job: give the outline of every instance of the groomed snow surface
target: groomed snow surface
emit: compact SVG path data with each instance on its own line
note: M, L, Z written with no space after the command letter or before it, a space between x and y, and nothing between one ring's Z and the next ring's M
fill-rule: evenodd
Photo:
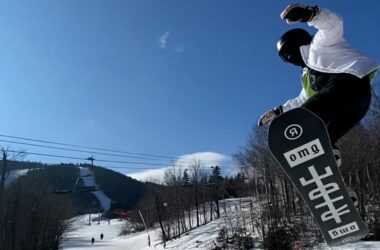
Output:
M132 250L155 249L164 249L160 236L160 229L149 230L149 234L151 241L151 247L148 246L148 233L146 231L125 236L118 236L122 227L123 227L126 222L115 219L110 221L110 225L107 221L101 221L99 225L96 219L96 215L92 215L93 221L90 227L88 221L90 216L87 215L83 216L77 217L75 224L76 230L66 235L62 244L62 249L67 250L92 249L117 250L134 249ZM167 242L166 249L211 249L206 247L217 237L221 221L214 221L206 225L194 230L174 241ZM95 239L94 245L90 244L93 236ZM102 232L104 236L103 240L99 239Z
M61 247L64 250L80 250L85 249L108 250L124 250L128 249L135 250L162 249L212 249L214 245L213 241L218 237L219 229L225 226L225 218L215 220L205 225L195 229L179 238L166 243L166 248L164 247L160 238L160 228L149 230L149 234L151 241L151 247L148 246L148 231L131 234L124 236L119 236L121 229L128 222L115 219L108 222L108 220L101 220L99 224L98 214L91 214L91 226L89 226L89 215L80 216L75 218L74 227L73 231L65 235ZM357 250L361 249L370 250L380 250L380 242L357 242L338 247L330 248L324 245L312 249L317 250L318 249L349 250ZM230 199L226 202L234 204L239 202L239 199ZM90 243L93 236L95 240L93 245ZM99 239L102 233L104 236L103 240ZM257 250L262 248L253 248Z
M84 186L95 186L97 185L95 180L93 172L88 168L84 167L80 167L79 169L80 171L80 175ZM111 200L100 190L96 191L91 193L96 196L97 200L98 199L103 210L107 211L110 208L111 204Z

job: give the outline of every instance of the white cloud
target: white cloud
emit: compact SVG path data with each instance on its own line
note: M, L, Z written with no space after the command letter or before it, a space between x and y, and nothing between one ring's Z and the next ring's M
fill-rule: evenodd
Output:
M169 38L170 33L168 32L165 33L159 37L158 41L160 48L165 49L166 49L168 40Z
M156 183L162 184L164 178L164 174L168 167L164 167L166 168L163 168L148 170L141 172L129 174L126 174L130 177L140 181L148 181Z
M184 52L184 46L180 44L176 45L174 48L174 52L179 53L179 54Z
M226 162L231 162L231 158L227 156L218 153L212 152L196 152L198 153L186 154L188 155L183 155L176 161L176 165L182 165L186 167L188 167L192 162L197 161L201 161L201 162L204 166L205 167L209 167L217 165L222 165L219 163Z
M212 166L220 166L222 170L222 176L231 176L237 174L238 168L234 164L232 158L229 156L213 152L199 152L180 156L175 163L175 165L183 169L188 168L192 163L200 161L203 167L210 168L210 172ZM135 179L142 181L152 181L158 183L163 183L164 175L165 171L170 168L169 166L162 168L129 174L126 174Z

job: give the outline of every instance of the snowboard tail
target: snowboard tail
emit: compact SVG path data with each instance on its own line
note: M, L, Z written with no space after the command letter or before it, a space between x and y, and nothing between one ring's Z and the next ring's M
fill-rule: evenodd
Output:
M327 130L322 120L310 111L302 108L296 108L285 113L275 118L269 127L268 142L270 150L277 161L288 177L293 183L304 200L316 221L328 245L333 246L339 245L358 240L362 238L368 234L368 229L350 198L343 180L335 161Z

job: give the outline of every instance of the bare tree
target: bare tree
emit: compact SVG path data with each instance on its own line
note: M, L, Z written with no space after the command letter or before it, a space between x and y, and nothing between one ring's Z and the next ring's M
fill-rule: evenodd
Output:
M173 189L171 189L174 194L174 199L170 199L174 201L174 203L173 210L176 217L176 219L177 232L179 236L184 230L184 216L183 218L184 212L184 208L181 201L183 196L183 189L184 181L182 177L182 171L181 167L177 167L175 165L165 171L164 180L165 184L172 188Z
M1 196L2 191L4 191L6 181L9 176L11 170L12 170L9 166L9 162L10 160L13 161L19 160L24 158L26 154L24 151L19 151L15 152L12 154L11 155L10 150L3 148L1 149L2 157L2 163L0 167L0 174L1 172L0 179L0 198Z
M63 233L69 229L71 225L69 219L72 215L71 211L73 211L71 201L64 197L59 197L51 192L51 189L46 181L47 177L28 174L20 177L4 189L4 203L0 204L0 220L4 222L0 224L0 248L5 250L12 249L58 249Z
M196 224L198 228L200 225L200 203L199 199L200 199L201 179L203 175L204 177L204 170L202 164L200 160L193 160L189 167L190 174L192 182L194 186L195 203L196 215Z
M7 151L3 148L2 149L2 159L1 172L0 189L0 196L1 198L1 193L3 192L5 188L5 184L6 180L7 179L9 175L8 160L8 155Z

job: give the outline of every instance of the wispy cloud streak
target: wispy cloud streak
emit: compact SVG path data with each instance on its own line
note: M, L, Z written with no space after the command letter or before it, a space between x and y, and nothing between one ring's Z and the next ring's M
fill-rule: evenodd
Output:
M168 32L165 33L159 37L158 41L160 48L165 49L167 48L167 45L170 33Z

